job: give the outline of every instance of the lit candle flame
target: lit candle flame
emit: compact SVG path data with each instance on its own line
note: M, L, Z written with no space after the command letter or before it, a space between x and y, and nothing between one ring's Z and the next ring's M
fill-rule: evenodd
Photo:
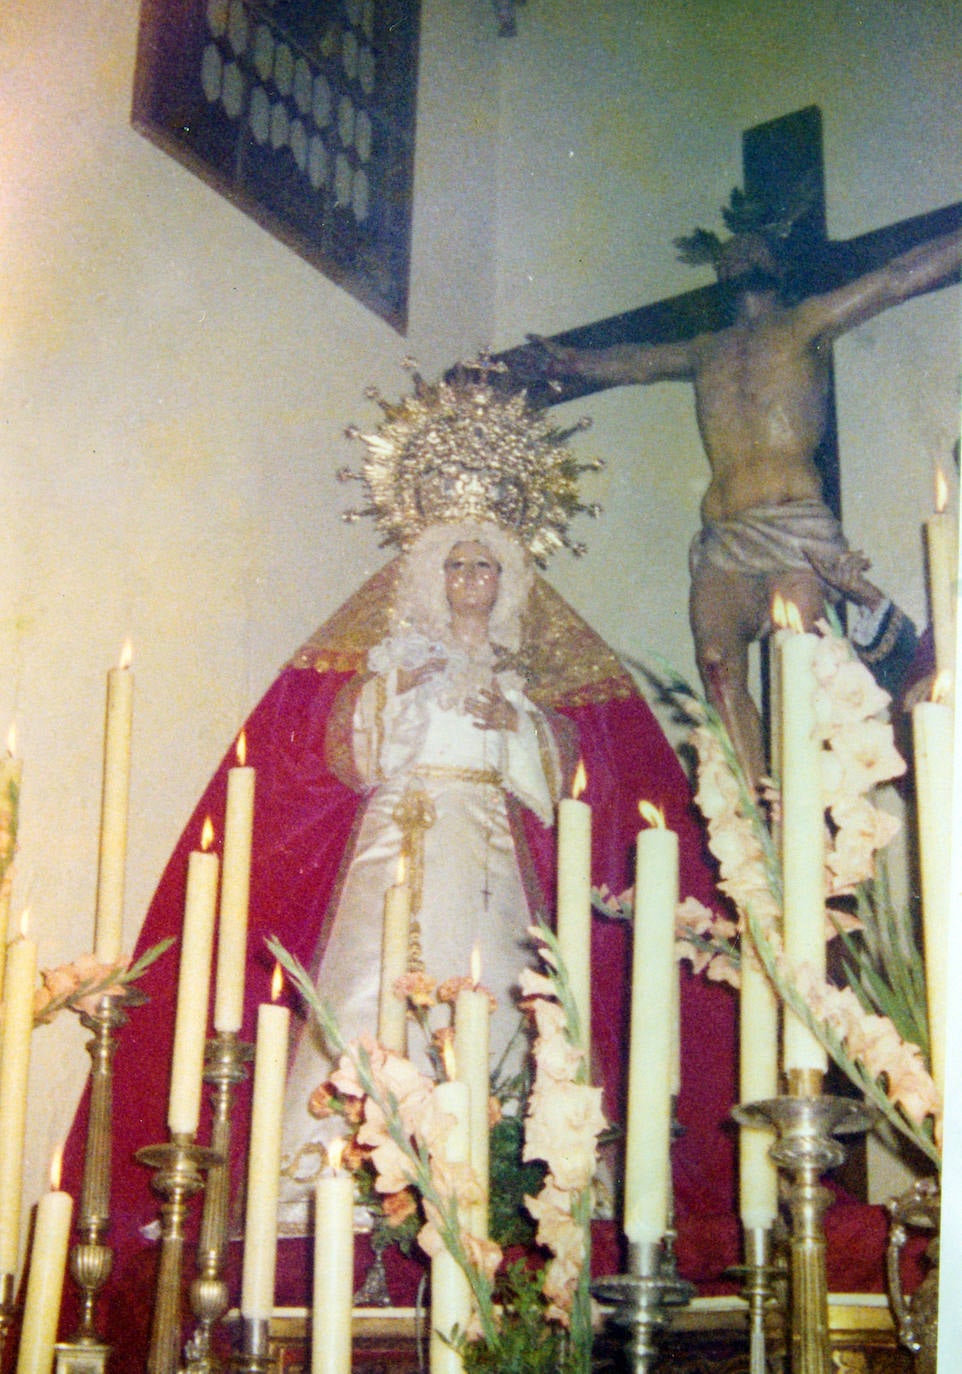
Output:
M243 767L246 765L247 748L246 739L246 734L243 729L238 736L236 747L236 758L238 766Z
M801 613L797 605L789 599L785 603L786 626L795 633L803 633L805 628Z
M30 919L30 910L28 906L22 911L19 924L20 934L21 938L27 938Z
M944 473L941 467L937 467L935 477L935 509L936 513L942 513L946 508L948 500L948 484Z
M275 963L271 983L271 998L272 1002L277 1002L283 988L284 976L282 968L279 963Z
M646 800L641 800L638 804L639 815L651 826L658 828L666 828L666 822L663 809Z
M937 703L947 701L950 695L952 683L952 672L947 669L942 669L936 674L931 691L931 700Z
M456 1073L456 1059L453 1045L450 1040L445 1040L442 1044L441 1048L442 1058L447 1080L454 1080Z
M407 880L407 857L403 853L399 856L396 873L396 885L401 886L405 884Z
M340 1136L331 1141L327 1149L327 1156L328 1164L331 1170L336 1173L341 1169L346 1146L346 1137Z
M470 974L473 985L476 989L480 983L482 966L481 953L479 944L475 943L471 953L470 964Z
M208 815L203 824L201 835L201 848L204 852L210 849L214 839L214 828L210 817Z
M773 598L771 610L771 618L772 622L777 629L784 629L788 627L787 608L785 600L781 593L776 591Z
M128 638L124 643L121 652L118 665L122 670L126 670L130 668L132 660L132 646L131 642Z
M578 765L573 780L571 794L573 799L578 799L585 790L587 783L586 772L583 760L579 759Z
M62 1168L64 1149L63 1144L60 1144L54 1151L52 1156L49 1174L50 1186L51 1190L55 1191L59 1190L62 1176Z

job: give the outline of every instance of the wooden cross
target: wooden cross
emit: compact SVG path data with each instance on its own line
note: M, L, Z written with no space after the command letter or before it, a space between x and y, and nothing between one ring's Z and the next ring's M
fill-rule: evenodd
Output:
M789 189L804 183L811 193L809 208L793 229L788 244L788 259L793 265L789 291L800 297L831 289L883 265L892 257L918 244L962 225L962 202L886 226L846 241L829 240L826 230L821 112L814 105L746 130L742 139L744 190L748 198L777 203ZM621 343L675 343L726 324L720 291L712 284L552 336L555 343L582 348L600 348ZM524 385L533 404L551 406L607 388L608 383L575 378L548 385L540 368L536 349L524 344L499 355L497 361L507 363L512 386ZM841 518L839 471L834 398L831 394L827 428L816 458L827 505Z

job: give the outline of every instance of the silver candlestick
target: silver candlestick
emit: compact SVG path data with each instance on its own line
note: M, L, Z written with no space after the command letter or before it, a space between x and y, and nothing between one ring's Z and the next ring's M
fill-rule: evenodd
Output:
M832 1366L829 1333L823 1216L832 1196L819 1182L821 1175L842 1162L846 1154L836 1136L867 1130L874 1115L860 1101L815 1093L792 1095L736 1107L732 1113L740 1125L775 1127L778 1138L770 1153L774 1161L792 1177L789 1199L791 1218L791 1374L831 1374ZM821 1075L812 1074L804 1086L820 1087Z
M628 1352L634 1374L650 1374L658 1357L657 1335L667 1323L670 1310L689 1302L694 1289L679 1279L671 1263L666 1264L666 1254L662 1242L646 1242L629 1245L629 1272L593 1281L591 1288L595 1297L614 1308L611 1319L616 1325L629 1331Z

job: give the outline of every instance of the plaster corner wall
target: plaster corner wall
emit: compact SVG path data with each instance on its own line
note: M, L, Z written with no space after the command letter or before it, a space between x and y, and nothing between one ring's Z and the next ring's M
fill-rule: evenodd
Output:
M493 20L469 0L426 0L423 5L409 333L400 335L130 127L139 5L127 0L84 6L65 0L25 0L0 14L0 112L5 132L0 158L0 491L7 529L0 566L0 729L15 718L24 774L13 914L29 904L42 967L68 962L92 946L106 672L130 637L136 683L125 937L131 946L153 888L203 785L263 690L295 648L385 557L371 529L340 521L354 493L335 484L335 470L358 457L342 435L346 423L373 418L363 388L374 383L389 397L406 388L402 357L412 352L428 374L489 339L492 322L496 43ZM44 1184L52 1146L65 1134L89 1064L73 1017L63 1017L34 1036L26 1212Z

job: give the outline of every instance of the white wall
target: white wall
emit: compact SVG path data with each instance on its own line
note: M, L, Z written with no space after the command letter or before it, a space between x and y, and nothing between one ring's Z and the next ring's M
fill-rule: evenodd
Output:
M45 965L72 959L91 944L105 671L131 636L137 684L128 884L129 940L192 803L244 716L290 652L382 558L372 533L338 519L349 498L332 476L352 454L340 431L371 416L362 388L373 381L390 397L404 388L399 358L412 351L428 375L486 343L513 344L529 329L551 332L696 285L698 274L674 261L671 237L714 218L739 174L741 129L814 101L824 109L831 232L844 236L958 198L962 160L956 140L962 23L954 3L773 5L682 0L531 0L518 10L518 37L498 40L488 0L424 0L410 333L406 341L129 127L137 16L131 0L24 0L0 13L0 244L0 490L7 531L0 568L0 732L15 717L24 761L22 832L14 911L28 903ZM685 553L706 476L685 387L593 397L594 430L580 443L609 457L609 471L588 490L608 507L583 563L559 559L552 575L561 590L625 652L661 652L688 670ZM944 453L955 426L957 288L866 327L839 347L845 513L886 580L917 616L924 607L917 525L928 507L931 459ZM62 1020L35 1036L28 1193L39 1191L49 1147L64 1133L87 1066L75 1025ZM639 590L612 598L612 584Z
M66 962L92 946L105 673L131 637L136 690L127 904L129 944L177 835L207 778L254 702L292 651L383 558L372 532L339 520L357 489L339 487L333 474L354 455L341 433L348 422L373 418L362 388L374 382L392 396L407 385L400 360L411 351L429 373L489 340L493 328L494 90L498 48L493 17L471 0L424 3L410 330L404 339L140 135L129 124L139 5L123 0L78 6L70 0L27 0L0 15L0 119L0 242L0 474L7 532L0 569L0 721L16 720L24 776L14 913L28 903L43 966ZM65 1132L88 1065L77 1026L64 1019L34 1036L28 1195L39 1191L52 1147Z

